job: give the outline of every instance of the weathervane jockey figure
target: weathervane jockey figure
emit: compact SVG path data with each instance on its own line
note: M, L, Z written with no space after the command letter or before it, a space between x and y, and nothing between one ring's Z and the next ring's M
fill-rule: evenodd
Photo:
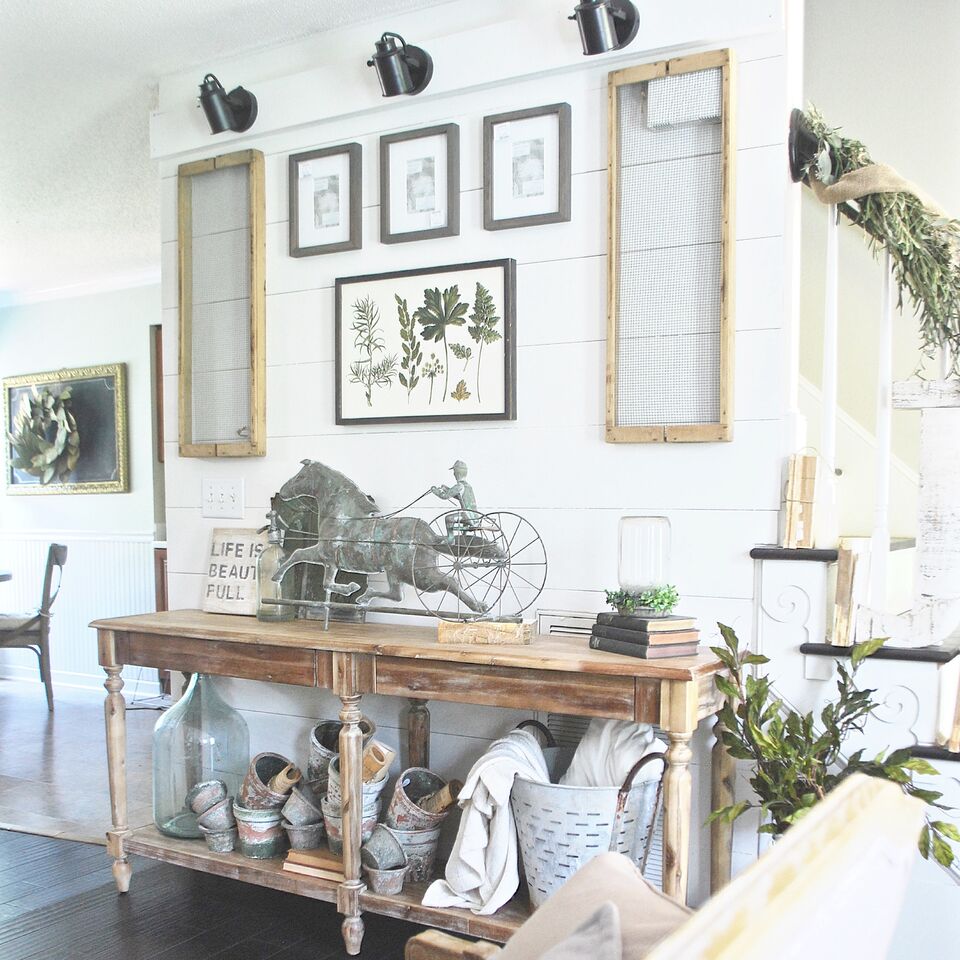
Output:
M477 503L473 487L466 479L468 467L462 460L457 460L452 467L456 483L452 485L440 485L431 487L431 492L440 499L455 500L461 507L459 516L449 514L446 519L448 535L452 538L466 529L473 529L481 516L477 508Z

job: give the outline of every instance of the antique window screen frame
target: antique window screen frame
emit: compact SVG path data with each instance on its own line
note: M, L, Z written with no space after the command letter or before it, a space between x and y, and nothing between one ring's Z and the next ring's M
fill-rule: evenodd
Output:
M180 306L179 399L179 452L182 457L257 456L265 455L265 222L264 157L260 151L246 150L181 165L178 170L179 299Z
M624 69L609 74L609 211L606 436L607 442L695 442L732 440L733 431L735 183L733 60L730 50L719 50Z

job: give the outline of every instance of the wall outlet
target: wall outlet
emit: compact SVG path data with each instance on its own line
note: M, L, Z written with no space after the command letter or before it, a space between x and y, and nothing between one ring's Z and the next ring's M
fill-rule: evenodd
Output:
M202 479L202 516L212 518L244 519L243 479Z

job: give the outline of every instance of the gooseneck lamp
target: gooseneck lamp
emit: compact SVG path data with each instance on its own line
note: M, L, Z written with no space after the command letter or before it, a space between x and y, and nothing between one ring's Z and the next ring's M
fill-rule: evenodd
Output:
M367 65L375 67L384 98L400 95L414 95L423 91L432 79L433 71L433 61L429 54L423 49L406 43L402 37L392 32L385 32L375 44L375 51L371 59L367 61Z
M568 19L577 21L584 55L590 56L620 49L631 43L636 36L639 28L639 14L634 4L627 0L582 0Z
M200 95L199 99L213 135L227 131L242 132L248 130L256 120L258 111L257 98L240 85L228 93L214 74L207 74L200 86Z

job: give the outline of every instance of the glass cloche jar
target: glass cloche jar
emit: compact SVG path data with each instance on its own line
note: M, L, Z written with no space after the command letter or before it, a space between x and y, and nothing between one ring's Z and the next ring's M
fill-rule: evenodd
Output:
M236 796L249 762L249 732L246 722L238 711L228 705L218 694L211 678L195 672L182 698L162 716L155 726L153 738L153 811L156 827L166 835L183 838L197 838L201 836L196 817L186 802L186 796L195 784L210 780L224 780L229 796Z
M625 516L620 519L619 532L619 556L618 577L620 589L632 595L637 596L648 590L659 588L667 584L670 576L671 529L669 518L661 516Z

